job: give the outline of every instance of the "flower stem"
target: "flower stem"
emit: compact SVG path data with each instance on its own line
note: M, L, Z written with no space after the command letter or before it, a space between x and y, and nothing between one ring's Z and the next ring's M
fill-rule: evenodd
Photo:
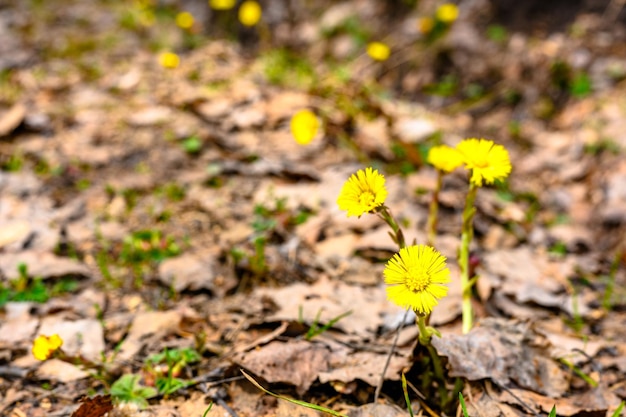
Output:
M469 257L469 249L471 241L473 237L473 218L476 211L474 205L478 187L472 183L470 183L463 214L461 244L459 258L459 264L461 272L462 302L462 330L464 334L468 333L471 329L473 324L473 314L471 302L472 286L470 282Z
M435 188L433 192L432 197L430 204L429 210L429 214L427 226L427 245L434 246L436 231L438 220L438 206L439 194L442 187L442 181L444 173L442 170L437 170L437 180Z
M431 343L432 336L436 331L432 328L426 326L426 315L417 314L417 323L419 330L419 343L423 345L428 350L433 366L433 370L438 383L438 389L442 404L448 404L448 392L444 381L446 381L440 357Z
M390 210L384 205L379 207L377 212L384 221L389 225L393 232L393 234L390 234L395 243L399 246L399 249L403 249L406 245L403 233L400 227L391 214Z

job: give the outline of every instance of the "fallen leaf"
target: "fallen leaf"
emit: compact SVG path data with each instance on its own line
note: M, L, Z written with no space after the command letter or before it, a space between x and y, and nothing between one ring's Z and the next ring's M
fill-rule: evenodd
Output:
M7 136L17 128L22 122L26 114L26 108L22 103L18 103L14 105L8 110L0 115L0 137Z
M182 316L179 311L171 310L167 311L143 312L135 315L128 334L126 338L123 342L120 350L115 361L122 362L130 360L145 346L178 329Z
M110 395L98 395L91 398L85 398L80 400L81 404L77 410L72 413L71 417L104 417L107 413L113 409L112 399Z
M450 376L458 376L473 381L489 378L502 385L514 383L521 387L553 397L561 397L569 388L568 379L555 360L548 356L546 350L537 346L537 336L528 324L492 318L483 320L466 335L444 335L440 338L433 338L432 342L439 354L448 358L450 369Z
M286 343L275 341L253 351L235 355L233 360L241 366L260 376L270 383L280 382L295 385L296 389L299 394L306 392L321 372L330 370L330 362L334 353L326 345L299 340L292 340Z

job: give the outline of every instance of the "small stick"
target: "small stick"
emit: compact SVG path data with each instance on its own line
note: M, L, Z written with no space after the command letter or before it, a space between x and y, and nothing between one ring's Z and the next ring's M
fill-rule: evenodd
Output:
M410 310L407 309L400 324L398 326L396 330L396 334L392 345L387 356L386 360L380 379L378 386L376 388L374 399L374 403L377 402L381 392L385 377L386 372L390 363L391 358L394 352L398 342L401 328L403 327L407 319Z

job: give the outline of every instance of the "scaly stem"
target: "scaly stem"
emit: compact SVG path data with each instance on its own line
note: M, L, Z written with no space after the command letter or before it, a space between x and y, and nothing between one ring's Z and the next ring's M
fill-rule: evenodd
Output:
M473 316L471 301L472 290L470 282L469 257L469 249L471 241L473 237L473 218L476 211L474 205L478 187L474 184L470 183L463 214L461 244L459 258L459 264L461 272L462 302L462 330L464 334L468 333L472 328Z
M429 215L427 225L427 245L434 246L436 231L438 220L438 206L439 194L442 187L442 181L444 172L440 170L437 170L437 180L435 188L433 191L432 198L430 204L429 211Z
M426 322L426 316L419 314L417 316L417 323L419 330L419 343L423 345L428 350L433 366L433 370L438 383L438 389L442 404L447 404L449 400L448 397L448 392L445 383L445 377L442 364L439 356L435 349L431 343L432 335L436 333L436 330L431 327L427 327Z
M402 231L387 207L383 205L377 209L377 212L382 219L389 225L393 232L390 235L394 241L399 247L399 249L403 249L406 245ZM374 398L374 403L377 403L384 382L384 378L394 351L398 342L400 330L404 325L408 316L409 310L403 316L402 322L398 326L394 340L388 355L377 387L376 388Z
M390 234L395 243L399 245L399 249L403 249L406 245L402 230L391 214L391 213L387 207L383 205L378 208L377 212L382 219L389 225L393 232L393 235L391 232Z

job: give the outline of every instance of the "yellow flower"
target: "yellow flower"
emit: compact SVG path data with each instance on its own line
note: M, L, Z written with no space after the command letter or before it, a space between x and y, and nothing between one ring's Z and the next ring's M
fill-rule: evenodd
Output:
M484 182L491 185L495 180L501 180L506 178L510 173L512 168L507 150L501 145L494 144L492 140L470 138L462 141L457 145L456 149L462 154L466 169L472 170L470 182L478 186L482 186Z
M446 145L439 145L431 148L428 154L427 161L439 170L446 172L450 172L463 164L463 158L461 153L457 150Z
M189 29L193 27L194 22L194 18L192 14L188 12L184 11L186 12L182 12L178 13L175 20L177 25L178 26L183 29Z
M178 55L174 53L170 52L164 52L159 55L159 59L160 65L164 67L165 68L173 69L178 67L180 63L180 59Z
M50 358L54 352L55 352L63 345L63 341L58 334L54 334L50 336L41 335L36 338L33 343L32 352L35 358L41 361L44 361Z
M450 272L446 265L446 258L430 246L422 245L412 245L402 249L389 260L384 271L385 283L389 285L387 289L387 295L389 300L404 308L411 308L418 314L425 315L430 314L437 304L439 299L447 295L448 287L442 284L450 283Z
M421 33L426 34L430 33L431 32L433 28L435 23L432 17L422 17L420 18L419 18L417 23L418 25L418 29Z
M238 14L239 21L246 26L253 26L257 24L261 18L262 14L262 9L258 2L251 0L247 0L242 3L239 9Z
M235 6L236 0L209 0L209 5L212 9L219 10L227 10L231 9Z
M319 121L316 115L312 111L305 109L297 112L291 119L290 126L292 134L297 143L303 145L310 143L317 134L319 127Z
M372 42L367 45L366 53L373 59L379 61L384 61L388 59L390 55L390 50L389 46L381 42Z
M455 21L458 17L459 12L458 8L455 4L451 3L445 3L440 5L436 11L436 18L441 22L449 24Z
M385 177L377 171L370 167L353 174L344 185L337 200L339 208L347 211L347 216L360 216L373 210L377 207L383 205L387 195L387 191L385 187Z

